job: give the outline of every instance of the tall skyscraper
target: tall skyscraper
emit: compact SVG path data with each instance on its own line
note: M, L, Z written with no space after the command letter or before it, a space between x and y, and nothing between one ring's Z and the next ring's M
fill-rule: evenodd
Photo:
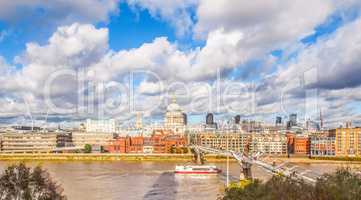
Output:
M293 113L294 114L290 114L289 119L287 122L287 129L289 129L294 126L297 126L297 114Z
M278 126L282 125L282 117L278 116L276 118L276 124L275 122L276 126Z
M187 122L188 117L187 119L187 115L188 114L184 113L183 114L184 124L187 125L188 120Z
M291 114L290 117L291 126L296 126L297 124L297 114Z
M235 118L235 124L240 124L241 117L239 116L241 115L236 115Z
M213 125L214 123L214 118L212 113L208 113L206 117L206 124L209 125Z

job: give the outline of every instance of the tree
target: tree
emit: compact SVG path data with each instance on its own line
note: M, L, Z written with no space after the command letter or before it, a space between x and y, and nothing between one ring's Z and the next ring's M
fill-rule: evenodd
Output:
M349 169L340 169L332 174L326 174L318 179L315 185L307 184L302 180L294 177L274 176L268 181L264 183L258 180L255 180L248 184L241 187L233 187L227 188L223 200L300 200L352 200L361 199L361 179L356 175L351 173Z
M53 182L48 172L37 167L32 170L21 163L22 164L9 166L1 176L0 179L0 199L5 200L14 200L12 199L21 200L66 200L66 196L62 195L63 190L60 186Z
M92 146L89 144L85 144L84 148L84 152L87 153L91 153L92 151Z
M356 175L351 173L349 169L337 170L335 174L327 174L321 177L317 182L315 186L315 191L318 195L319 199L337 199L348 200L361 199L361 178Z
M172 154L176 153L176 147L173 145L170 149L170 153Z

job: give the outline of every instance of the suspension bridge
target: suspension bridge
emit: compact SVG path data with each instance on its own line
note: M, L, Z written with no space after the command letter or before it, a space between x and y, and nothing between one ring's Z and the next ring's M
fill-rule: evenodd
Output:
M250 155L247 153L243 153L237 152L230 150L223 150L202 146L194 145L189 148L193 149L195 154L197 163L199 164L203 164L203 158L204 154L213 154L231 157L238 161L238 163L240 166L240 179L253 179L252 172L252 166L258 167L273 175L287 176L288 177L302 179L306 182L313 184L317 181L317 178L321 175L311 170L304 169L301 167L286 161L277 162L272 158L266 155L261 152L254 153Z

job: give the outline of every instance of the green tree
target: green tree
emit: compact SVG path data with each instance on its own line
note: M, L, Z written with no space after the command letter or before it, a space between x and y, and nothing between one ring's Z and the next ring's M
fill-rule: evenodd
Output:
M315 186L315 191L318 195L318 199L333 199L348 200L352 200L361 199L361 179L357 175L350 173L350 169L337 170L335 174L327 174L321 177L317 182Z
M223 200L357 200L361 199L361 179L356 175L351 173L349 169L340 169L332 174L326 174L318 179L315 185L308 184L301 180L294 177L273 176L271 179L264 183L258 180L254 180L254 181L241 187L230 187L226 189Z
M21 200L65 200L66 198L63 194L62 196L63 189L52 180L49 173L39 167L37 167L32 170L21 163L22 164L9 166L0 177L0 199L9 200L14 200L12 199Z
M84 152L87 153L91 153L92 151L92 146L89 144L85 144L84 148Z
M170 149L170 153L172 154L176 153L176 147L173 145Z
M183 148L176 147L176 152L177 154L181 154L183 152L182 149Z

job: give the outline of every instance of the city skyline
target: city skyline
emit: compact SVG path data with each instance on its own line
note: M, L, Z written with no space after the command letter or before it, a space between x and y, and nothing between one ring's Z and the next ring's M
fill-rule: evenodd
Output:
M0 121L1 125L14 124L31 124L32 120L41 124L45 119L52 125L62 124L73 125L89 118L114 118L123 123L133 122L137 112L143 111L145 122L161 121L172 96L176 96L177 102L187 115L190 124L203 123L207 113L214 113L216 119L229 119L237 114L243 119L250 119L274 123L277 116L285 117L297 112L299 121L311 120L318 121L322 112L325 126L336 127L349 121L357 126L361 126L361 82L358 76L361 72L360 53L361 37L357 33L361 31L361 5L358 1L318 0L310 2L303 1L270 3L259 1L200 1L192 0L167 2L134 0L122 1L113 0L99 1L86 0L80 3L60 1L55 4L38 1L29 2L17 1L0 3L0 94Z
M283 199L360 199L361 192L361 0L0 0L0 170L0 199L88 199L194 200Z

